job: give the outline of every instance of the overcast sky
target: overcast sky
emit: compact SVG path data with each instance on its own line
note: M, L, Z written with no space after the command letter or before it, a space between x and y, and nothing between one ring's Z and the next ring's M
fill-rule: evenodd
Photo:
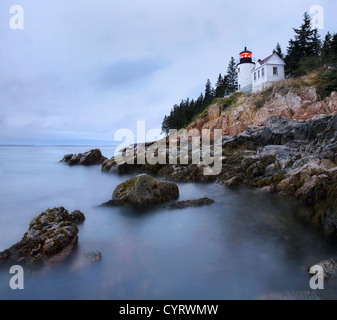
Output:
M279 41L285 52L289 40L294 34L292 28L301 25L304 13L314 5L321 5L325 12L324 20L325 29L320 31L323 36L328 31L337 32L337 0L284 0L280 1L262 0L251 1L199 0L70 0L0 0L0 144L23 144L76 143L94 140L93 144L112 140L116 131L122 128L135 129L137 121L146 121L146 130L160 128L163 117L170 112L171 106L188 97L197 99L208 77L214 85L219 73L225 74L231 56L237 57L246 44L256 59L268 57ZM9 23L12 16L9 11L14 4L21 5L24 10L24 30L11 30Z

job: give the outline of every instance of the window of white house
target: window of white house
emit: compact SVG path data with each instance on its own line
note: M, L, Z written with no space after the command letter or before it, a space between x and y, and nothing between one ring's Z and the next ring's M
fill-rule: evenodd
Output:
M278 75L278 67L273 67L273 75Z
M265 69L263 67L262 72L262 76L264 79L265 73Z
M254 81L256 81L256 71L254 74Z
M240 73L240 68L238 68L238 73Z
M260 80L260 69L258 72L258 77Z

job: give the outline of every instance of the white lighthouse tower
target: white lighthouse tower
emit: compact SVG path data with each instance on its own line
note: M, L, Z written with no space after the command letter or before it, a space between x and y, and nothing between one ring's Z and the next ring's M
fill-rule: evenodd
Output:
M249 93L252 92L252 85L253 87L252 78L252 71L255 66L255 64L252 60L252 52L247 50L245 46L245 50L240 53L240 63L239 63L237 68L238 76L238 91L241 91L245 93Z

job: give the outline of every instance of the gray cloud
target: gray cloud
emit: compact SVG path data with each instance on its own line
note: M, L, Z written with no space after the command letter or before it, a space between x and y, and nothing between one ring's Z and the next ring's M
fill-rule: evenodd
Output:
M116 89L121 90L126 89L131 89L135 86L142 86L142 83L150 78L157 72L168 67L168 63L167 63L156 58L142 58L140 59L122 59L101 69L101 72L98 76L94 81L97 86L102 89Z

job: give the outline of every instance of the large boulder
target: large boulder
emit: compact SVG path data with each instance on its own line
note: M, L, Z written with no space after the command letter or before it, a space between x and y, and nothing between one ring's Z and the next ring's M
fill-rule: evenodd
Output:
M173 200L179 199L179 188L175 183L167 182L160 180L154 178L146 174L142 174L134 177L124 182L117 186L113 193L113 199L105 204L106 205L120 206L125 205L130 205L140 207L155 205Z
M49 209L42 213L31 221L28 231L24 235L21 241L15 244L8 249L0 253L0 265L11 265L15 264L26 265L32 267L40 266L48 262L53 263L63 261L73 252L77 245L79 231L76 224L77 223L84 221L84 214L77 210L71 214L62 207Z
M98 165L104 163L104 161L108 159L107 158L103 156L100 150L98 149L93 149L89 151L84 153L74 154L69 154L65 155L61 161L61 162L65 162L69 164L70 165L87 165L85 166L94 165Z

